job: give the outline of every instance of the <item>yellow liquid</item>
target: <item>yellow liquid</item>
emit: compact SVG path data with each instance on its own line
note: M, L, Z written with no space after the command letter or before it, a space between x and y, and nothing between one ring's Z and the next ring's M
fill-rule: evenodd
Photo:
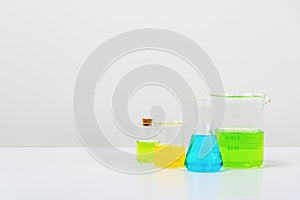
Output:
M156 167L169 168L179 168L184 167L185 155L185 148L184 146L168 145L157 145L156 147L155 145L155 150L154 163Z

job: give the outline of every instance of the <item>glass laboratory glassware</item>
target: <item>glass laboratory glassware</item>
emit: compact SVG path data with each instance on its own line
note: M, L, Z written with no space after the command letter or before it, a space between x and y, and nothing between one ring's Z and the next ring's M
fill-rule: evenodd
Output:
M217 140L216 136L210 129L213 111L213 107L212 100L209 99L205 100L197 100L198 112L198 120L197 127L194 133L191 138L187 154L186 156L185 165L188 171L199 172L214 172L219 171L222 167L222 160Z
M264 145L264 133L262 125L263 113L263 108L270 100L267 95L246 93L240 94L231 94L219 95L215 94L211 95L216 103L225 103L225 113L223 125L215 130L218 140L223 161L223 168L257 168L261 167L263 163Z
M148 139L155 135L155 131L152 125L152 119L150 118L142 118L142 130L140 134L140 136L142 139L136 141L137 159L138 162L145 163L153 163L154 159L154 149L155 145L159 144L159 140L153 139Z
M188 126L188 124L181 122L156 122L155 125L160 143L155 145L154 166L162 168L180 168L184 167L185 153L185 149L184 142L185 132Z

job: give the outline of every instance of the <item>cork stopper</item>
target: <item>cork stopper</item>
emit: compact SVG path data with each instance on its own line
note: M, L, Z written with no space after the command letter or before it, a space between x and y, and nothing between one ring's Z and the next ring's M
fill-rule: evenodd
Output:
M151 118L142 118L142 125L145 126L152 126L152 123L153 119Z

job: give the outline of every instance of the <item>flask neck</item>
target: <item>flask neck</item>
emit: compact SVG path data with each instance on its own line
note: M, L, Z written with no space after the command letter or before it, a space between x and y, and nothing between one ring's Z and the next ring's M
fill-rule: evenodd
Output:
M198 123L195 131L195 134L200 135L211 135L212 133L212 131L210 129L210 124L208 124Z
M197 124L195 132L195 134L206 135L210 135L211 133L211 122L213 113L213 109L212 100L208 99L200 99L198 100L197 101L197 107L198 115Z

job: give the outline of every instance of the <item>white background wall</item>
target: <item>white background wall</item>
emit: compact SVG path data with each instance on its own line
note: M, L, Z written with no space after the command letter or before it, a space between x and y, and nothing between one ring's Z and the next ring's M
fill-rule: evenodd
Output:
M213 60L222 77L226 91L250 91L266 93L272 98L272 102L265 110L265 122L266 144L270 146L300 145L299 107L300 97L300 55L300 3L296 0L256 0L242 1L238 0L218 1L188 1L160 0L142 1L138 0L116 1L93 1L89 0L81 1L54 0L48 1L29 0L25 1L17 0L0 0L0 7L0 103L0 146L80 146L74 127L72 108L72 94L76 77L82 64L92 50L104 41L117 34L134 29L148 27L164 28L179 32L199 43Z

